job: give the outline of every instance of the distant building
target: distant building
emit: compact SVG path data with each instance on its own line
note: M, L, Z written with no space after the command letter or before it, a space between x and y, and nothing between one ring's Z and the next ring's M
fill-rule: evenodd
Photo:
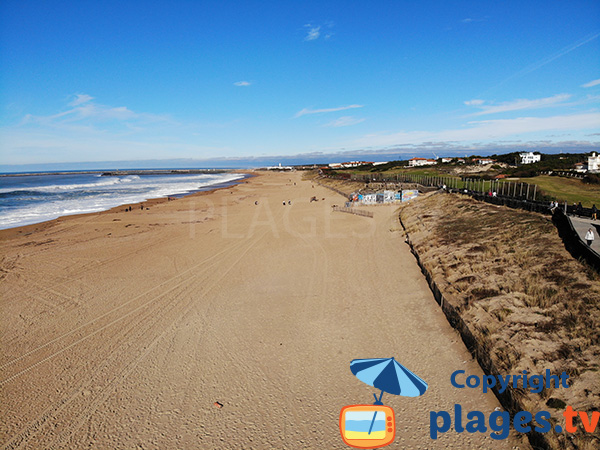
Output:
M267 167L267 170L274 170L289 171L293 171L294 169L293 167L289 166L282 166L282 165L280 162L278 166L273 166Z
M371 165L375 164L373 162L361 161L348 161L350 162L335 163L331 163L330 162L329 167L333 169L346 168L350 168L357 167L365 165Z
M527 153L523 153L519 154L519 155L521 159L521 164L530 164L538 162L542 159L540 154L535 154L532 152L525 152Z
M574 168L576 172L580 172L582 173L587 172L588 168L588 165L585 163L576 163L574 166Z
M441 159L441 163L447 163L451 162L453 158L443 157Z
M456 162L461 164L465 164L465 159L461 158L457 158Z
M389 162L387 161L383 162L373 162L372 165L375 166L386 164Z
M472 161L475 163L482 165L492 164L496 162L496 160L488 158L474 158Z
M424 166L429 165L433 165L437 164L437 161L433 159L429 159L416 157L411 159L408 162L410 167Z
M600 171L600 156L595 152L593 152L591 156L588 157L587 170L591 172L596 172Z

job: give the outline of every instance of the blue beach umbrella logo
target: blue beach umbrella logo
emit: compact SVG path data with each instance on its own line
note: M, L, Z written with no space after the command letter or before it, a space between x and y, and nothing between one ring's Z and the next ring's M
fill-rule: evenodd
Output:
M378 400L375 393L376 404L381 404L381 398L384 392L409 397L416 397L424 394L428 387L427 383L415 374L400 364L393 358L357 359L353 360L350 364L350 368L353 374L361 381L382 391Z
M383 405L382 400L384 392L395 395L409 397L417 397L422 395L428 390L428 383L399 363L393 358L354 359L350 364L350 369L357 378L366 384L372 386L380 391L379 397L374 393L375 402L371 405L352 405L342 408L340 415L340 431L343 439L346 444L353 447L366 449L383 447L391 443L395 436L395 420L393 408Z

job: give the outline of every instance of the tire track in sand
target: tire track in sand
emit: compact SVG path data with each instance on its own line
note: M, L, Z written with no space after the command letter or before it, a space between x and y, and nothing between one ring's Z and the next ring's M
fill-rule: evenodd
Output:
M27 443L27 440L39 433L40 429L48 422L54 423L54 419L68 406L77 398L82 396L82 392L96 380L92 378L67 398L60 399L59 401L52 405L37 419L31 422L27 425L17 434L10 439L2 448L3 450L16 449ZM96 401L92 405L88 406L84 412L80 413L76 421L78 430L83 425L85 418L89 416L98 406L104 402L112 392L109 387L118 385L117 381L126 379L133 371L137 365L141 361L148 355L150 351L160 340L166 336L168 331L173 329L173 323L170 327L153 340L149 347L142 354L142 355L129 364L115 376L111 380L96 397ZM215 288L220 282L246 254L265 234L251 242L244 251L238 253L238 247L242 247L245 242L242 241L231 246L227 249L205 260L201 263L183 272L188 273L194 268L208 260L212 260L217 256L222 255L225 251L230 250L222 259L234 254L239 254L235 261L230 264L229 268L225 271L218 278L209 277L213 282L205 292L206 293ZM190 296L192 298L187 304L182 312L177 315L174 321L180 320L195 305L196 301L194 297ZM190 284L195 280L196 276L189 279L187 284ZM174 289L172 288L160 295L162 296ZM159 317L158 322L164 323L164 319ZM69 348L78 343L77 342L68 346ZM143 319L137 323L144 323ZM46 448L57 448L53 446ZM96 334L98 330L91 334ZM99 398L103 399L100 401L97 400ZM74 434L75 429L70 435ZM179 277L184 274L178 274Z

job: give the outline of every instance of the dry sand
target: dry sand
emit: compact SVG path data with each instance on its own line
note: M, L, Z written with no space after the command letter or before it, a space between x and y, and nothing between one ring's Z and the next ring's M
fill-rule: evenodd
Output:
M514 436L499 442L488 435L448 432L433 442L429 437L429 411L450 410L459 402L465 412L478 409L489 415L499 404L493 395L472 389L453 389L449 375L458 368L479 375L483 374L442 314L404 240L393 205L373 208L375 219L331 211L331 205L343 203L343 198L294 174L263 174L235 187L151 204L150 210L125 212L120 208L104 213L65 218L39 225L0 232L2 247L0 390L2 410L0 441L3 449L112 449L195 449L346 448L338 433L339 410L345 405L372 402L375 389L362 383L348 370L351 359L392 356L429 383L429 389L423 397L407 398L384 394L383 401L396 411L397 433L392 449L494 449L529 448ZM309 203L313 194L321 201Z

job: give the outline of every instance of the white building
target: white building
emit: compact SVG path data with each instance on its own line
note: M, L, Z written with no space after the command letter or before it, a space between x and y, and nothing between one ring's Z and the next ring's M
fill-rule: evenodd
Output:
M437 161L433 159L429 159L416 157L411 159L408 162L410 167L433 165L437 164Z
M476 158L472 160L472 161L480 165L485 165L492 164L496 162L494 159L486 158Z
M271 166L267 167L267 170L274 170L289 171L293 171L294 169L293 167L289 166L282 166L282 165L280 162L278 166Z
M521 159L521 164L529 164L538 162L542 159L540 154L535 154L532 152L526 152L528 153L523 153L519 154L519 155Z
M346 168L352 168L361 166L366 165L373 165L373 162L361 161L348 161L350 162L335 163L331 163L330 162L329 167L333 169Z
M595 152L593 152L591 156L588 157L588 159L587 170L591 172L596 172L600 171L600 156Z
M450 163L452 160L452 158L446 157L442 157L441 160L442 163Z

